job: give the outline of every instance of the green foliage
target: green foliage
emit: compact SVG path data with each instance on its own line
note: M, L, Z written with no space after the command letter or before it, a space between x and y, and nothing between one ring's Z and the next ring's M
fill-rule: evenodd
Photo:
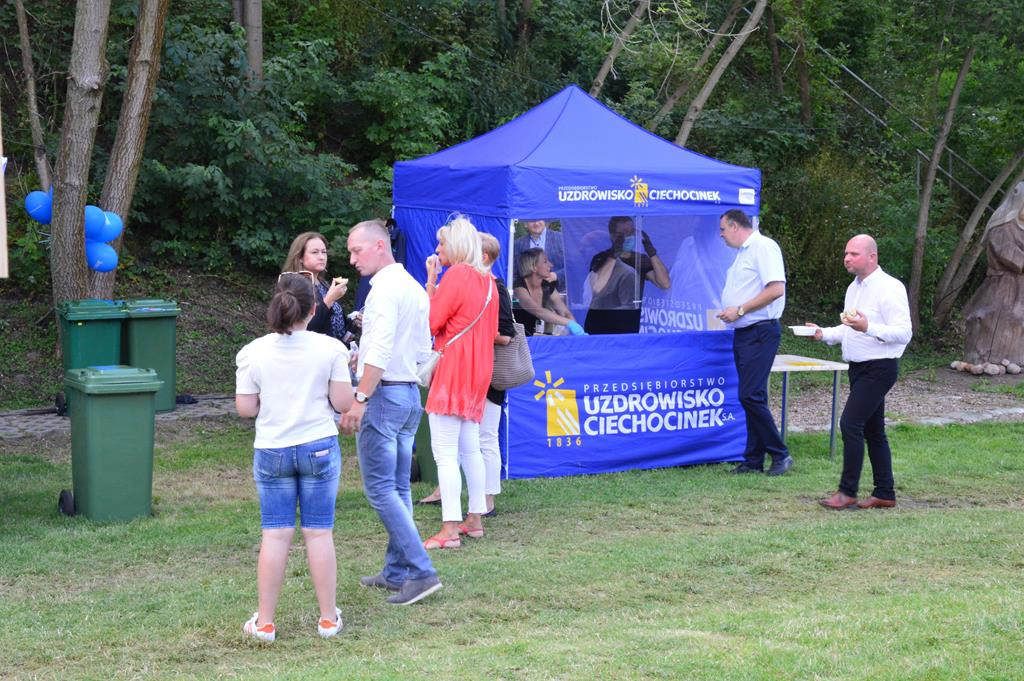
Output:
M240 33L230 34L172 22L168 27L162 76L153 111L145 164L140 175L134 218L152 232L154 251L173 260L220 268L239 256L246 263L267 267L277 266L292 237L301 230L328 228L348 212L347 178L354 168L335 155L317 152L306 127L304 95L319 99L338 86L326 67L334 53L325 41L296 41L285 54L265 60L265 82L257 93L244 78L244 44Z

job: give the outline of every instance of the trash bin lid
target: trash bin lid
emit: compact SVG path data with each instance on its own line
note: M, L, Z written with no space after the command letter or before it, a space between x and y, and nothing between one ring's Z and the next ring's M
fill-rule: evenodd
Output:
M70 369L66 371L64 381L65 387L89 394L111 394L145 392L157 392L164 382L157 377L157 372L152 369L145 369L122 365L106 365Z
M88 299L61 302L57 308L60 316L68 320L122 319L127 316L122 306L124 301L116 300Z
M159 299L131 299L123 301L123 304L126 315L131 318L152 317L176 317L180 312L180 308L176 301Z

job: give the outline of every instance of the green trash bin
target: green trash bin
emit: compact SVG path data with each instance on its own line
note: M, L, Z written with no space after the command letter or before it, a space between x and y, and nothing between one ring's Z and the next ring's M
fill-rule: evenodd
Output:
M180 312L180 308L175 301L156 299L124 300L124 311L127 318L124 325L123 353L119 361L123 364L135 367L154 369L163 383L155 398L155 412L173 411L176 406L176 318Z
M154 396L162 384L155 371L119 365L70 369L66 372L64 382L66 390L74 396L75 409L71 413L72 473L75 512L95 521L124 521L151 513L154 433Z
M414 451L415 463L419 473L419 481L434 485L438 484L437 468L432 452L431 439L427 414L423 412L414 440ZM425 405L429 389L420 387L421 405Z
M121 363L122 323L126 316L121 301L94 299L65 301L57 307L61 328L61 346L64 371L98 365L113 365ZM70 400L59 394L57 400L58 412L70 411Z

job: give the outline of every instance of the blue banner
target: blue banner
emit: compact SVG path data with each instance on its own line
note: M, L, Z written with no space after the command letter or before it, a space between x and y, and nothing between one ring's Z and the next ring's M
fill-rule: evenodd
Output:
M732 331L567 337L533 337L528 339L536 372L535 381L508 392L508 478L550 477L741 460L746 438L745 419L737 398L738 383L732 352Z

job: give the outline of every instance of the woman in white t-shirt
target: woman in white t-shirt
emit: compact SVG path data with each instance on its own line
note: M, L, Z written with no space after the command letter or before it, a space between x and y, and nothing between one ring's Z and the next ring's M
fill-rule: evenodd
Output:
M294 534L297 503L301 511L301 523L310 572L319 605L318 632L323 638L334 636L342 627L341 611L336 606L336 559L333 541L334 510L341 467L341 458L335 412L348 411L353 399L346 348L335 338L305 330L315 311L313 282L307 273L285 272L279 277L276 292L268 308L267 319L271 333L247 344L236 356L236 408L241 417L256 417L253 472L260 499L262 535L257 571L259 604L257 612L242 626L245 634L267 642L275 640L274 616L283 581L288 551Z

